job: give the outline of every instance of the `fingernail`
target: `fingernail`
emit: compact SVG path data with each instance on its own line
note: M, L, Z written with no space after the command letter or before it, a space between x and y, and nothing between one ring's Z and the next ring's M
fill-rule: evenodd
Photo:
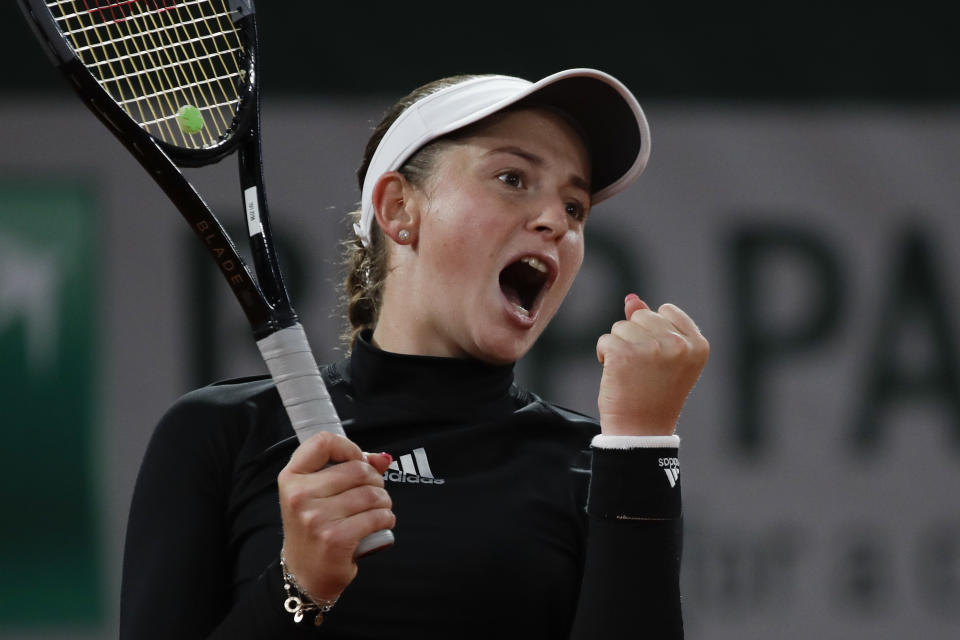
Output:
M384 452L383 451L380 455L387 457L388 463L392 463L393 462L393 458L391 454Z
M631 293L626 296L624 301L625 303L629 302L632 298L635 299L639 299L638 295L634 293Z

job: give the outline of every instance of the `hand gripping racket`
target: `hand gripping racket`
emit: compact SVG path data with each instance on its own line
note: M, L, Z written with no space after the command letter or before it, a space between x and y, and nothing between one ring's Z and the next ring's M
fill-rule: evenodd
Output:
M257 66L258 53L256 17L253 0L17 0L34 31L86 105L126 147L160 186L208 249L242 307L300 442L321 430L345 435L284 285L272 240L263 184ZM214 164L234 151L238 152L240 184L256 280L219 221L179 169ZM385 529L363 538L356 551L358 557L393 544L393 533Z

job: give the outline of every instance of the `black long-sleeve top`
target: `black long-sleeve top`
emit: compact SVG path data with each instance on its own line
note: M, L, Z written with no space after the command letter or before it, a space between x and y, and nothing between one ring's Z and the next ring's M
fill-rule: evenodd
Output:
M298 625L282 607L285 596L278 560L282 531L276 478L298 443L273 385L268 379L233 380L194 391L181 398L162 419L151 440L138 477L128 523L121 601L121 638L395 638L683 638L679 591L680 489L675 447L591 448L597 421L548 403L514 385L512 369L466 360L397 355L383 352L361 338L348 360L323 368L324 378L350 438L366 451L391 453L396 461L385 477L397 519L394 547L359 560L359 573L319 628L306 621Z

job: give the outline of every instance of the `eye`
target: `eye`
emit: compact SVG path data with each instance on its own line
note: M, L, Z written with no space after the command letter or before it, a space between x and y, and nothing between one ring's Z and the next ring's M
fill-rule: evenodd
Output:
M497 179L509 186L515 188L520 189L525 187L524 178L519 172L513 171L506 171L498 175L497 174Z
M579 201L572 201L565 204L566 213L576 220L583 221L587 216L587 209Z

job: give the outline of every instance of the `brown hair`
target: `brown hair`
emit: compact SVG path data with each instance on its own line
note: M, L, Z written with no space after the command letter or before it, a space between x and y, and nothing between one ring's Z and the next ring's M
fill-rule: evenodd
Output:
M374 219L371 226L369 247L363 246L362 241L351 232L350 236L342 242L342 265L346 273L341 294L341 303L344 309L344 328L341 338L349 352L359 333L365 329L376 327L383 296L383 291L389 267L388 262L387 243L379 226ZM361 190L372 158L385 133L402 112L421 99L440 90L478 76L472 75L459 75L436 80L416 89L393 105L374 129L365 148L361 164L357 171L358 184ZM413 185L422 188L433 170L437 156L450 136L433 141L416 152L398 171ZM361 213L359 209L348 213L350 223L359 222Z

